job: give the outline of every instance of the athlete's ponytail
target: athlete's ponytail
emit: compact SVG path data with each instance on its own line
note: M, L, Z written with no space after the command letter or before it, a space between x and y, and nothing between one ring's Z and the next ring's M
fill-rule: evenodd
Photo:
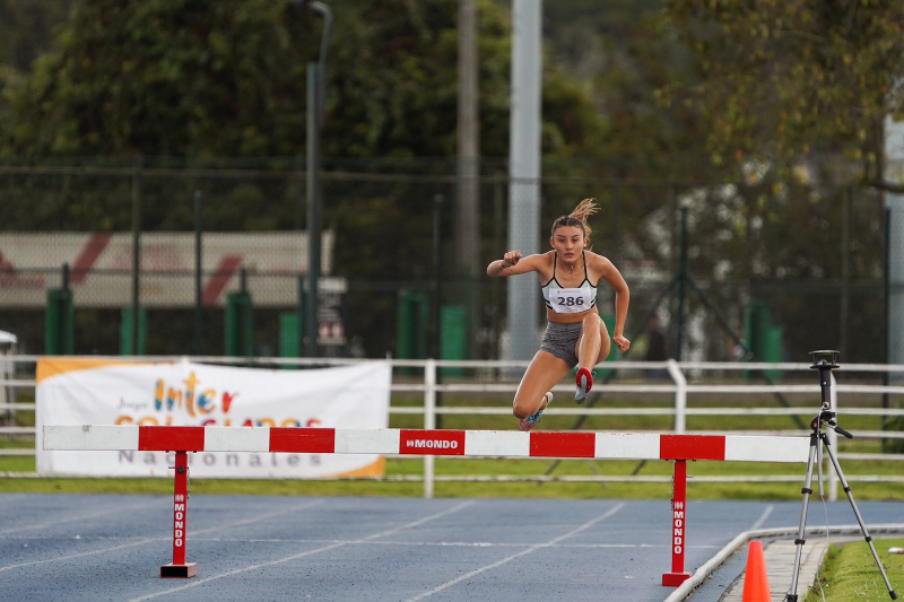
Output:
M585 241L585 248L591 251L591 238L592 230L587 221L587 217L599 211L599 207L594 198L588 198L581 201L577 207L568 215L557 218L554 222L551 231L551 236L554 236L555 232L558 228L567 226L580 227L584 233Z

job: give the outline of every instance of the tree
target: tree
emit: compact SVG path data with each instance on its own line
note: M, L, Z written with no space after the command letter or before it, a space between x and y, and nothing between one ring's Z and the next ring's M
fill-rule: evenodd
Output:
M279 0L73 0L70 18L60 30L54 48L39 58L32 71L4 90L0 107L0 148L7 157L25 157L38 162L67 157L96 157L127 164L176 164L220 157L285 174L305 152L306 66L319 52L321 22L302 7ZM457 58L457 0L436 0L429 2L351 0L332 4L335 18L329 57L323 152L327 172L381 170L454 175L454 163L441 159L455 155ZM337 231L334 272L370 282L428 279L433 264L425 250L432 247L431 202L436 192L448 192L448 185L407 182L340 182L324 178L324 225ZM215 187L207 182L163 181L142 188L142 225L146 230L190 228L190 200L193 187L205 188L205 202L221 204L204 218L208 229L288 229L298 226L294 218L302 186L252 180ZM0 206L0 219L6 228L88 228L121 229L129 225L130 182L119 180L114 189L81 195L51 190L41 198L22 189L5 197L28 200L37 212L22 204ZM485 156L504 157L508 152L510 29L509 17L498 3L488 0L479 3L481 147ZM603 119L595 113L587 89L547 62L543 133L544 156L552 158L591 154L603 136ZM395 302L391 295L372 295L350 310L352 332L375 332L394 322ZM377 347L387 336L369 337Z
M251 157L262 158L302 156L305 152L306 66L319 52L320 22L302 8L279 0L97 0L73 0L71 17L59 33L56 48L40 57L30 75L5 90L0 111L5 155L40 158L102 156L108 158ZM456 126L456 0L417 3L395 0L376 4L362 1L338 5L329 61L323 153L328 167L341 168L349 159L446 157L454 155ZM488 156L503 157L508 151L508 94L510 27L506 15L494 2L480 3L482 149ZM602 137L601 118L593 112L588 91L549 65L544 105L544 152L547 158L592 153ZM262 222L261 227L291 227L291 213L276 221ZM378 223L385 214L364 212L361 219ZM386 262L385 255L375 254L374 262ZM406 202L423 203L424 196Z
M51 48L54 28L64 21L68 12L69 0L0 0L0 38L3 42L0 46L0 90L16 81L28 72L32 63L37 57Z
M305 10L279 0L148 0L74 0L71 16L58 37L56 49L42 56L31 75L5 92L4 120L8 133L6 154L81 156L288 156L304 153L305 63L317 57L321 24ZM413 157L454 155L456 1L448 0L419 4L396 0L382 3L351 2L338 6L328 69L325 157ZM507 152L507 133L509 25L505 14L492 1L480 4L482 112L488 125L483 134L488 156L504 156ZM583 127L565 127L567 109L587 96L573 88L560 95L549 122L548 151L585 146L598 120L585 113Z
M35 156L166 156L290 154L292 137L283 132L304 131L302 113L295 108L303 97L304 79L300 77L298 56L305 51L292 46L279 18L288 10L278 3L266 0L234 2L207 2L191 0L153 0L149 2L102 0L98 2L74 2L70 18L57 38L57 49L42 56L26 81L7 90L7 152Z
M901 95L895 90L904 75L903 3L891 0L866 0L842 3L813 0L746 2L738 0L667 0L668 19L692 53L697 77L687 83L675 82L660 89L664 105L692 104L714 125L706 134L707 149L715 163L763 160L783 167L786 179L793 180L792 168L805 160L831 164L835 177L847 181L889 187L882 179L883 121L901 108Z

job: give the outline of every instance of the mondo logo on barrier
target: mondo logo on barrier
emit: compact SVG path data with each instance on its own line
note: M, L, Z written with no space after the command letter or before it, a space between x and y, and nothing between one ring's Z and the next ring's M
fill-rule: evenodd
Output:
M684 520L685 516L684 505L686 503L679 501L674 502L673 517L673 554L683 554L684 540L683 534L684 532Z
M465 431L438 431L410 430L402 429L400 435L400 454L407 454L454 455L465 455Z
M180 548L184 546L184 523L186 507L185 500L185 496L180 494L176 494L174 500L174 546Z

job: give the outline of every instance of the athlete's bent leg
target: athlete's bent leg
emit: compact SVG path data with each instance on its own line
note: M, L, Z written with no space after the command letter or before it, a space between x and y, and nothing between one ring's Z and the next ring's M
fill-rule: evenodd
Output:
M605 360L609 355L611 348L611 340L606 326L598 313L592 312L583 318L582 334L576 345L575 352L579 359L579 365L589 371L597 364Z
M598 364L606 360L610 354L612 343L607 327L604 321L600 318L599 323L599 330L601 343L599 353L596 362Z
M526 419L544 408L547 402L546 393L570 371L571 367L563 360L545 351L538 351L528 367L516 393L513 403L513 415L520 419Z
M593 384L592 370L594 366L607 358L611 349L611 340L605 324L597 312L591 312L583 319L582 334L576 345L576 353L579 359L579 369L576 376L576 385L575 402L580 404L584 402Z

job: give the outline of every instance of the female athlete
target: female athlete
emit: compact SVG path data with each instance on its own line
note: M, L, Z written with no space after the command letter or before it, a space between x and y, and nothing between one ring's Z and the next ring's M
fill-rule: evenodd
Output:
M546 306L548 324L540 347L525 373L514 398L513 413L519 420L519 428L523 431L531 430L553 398L550 389L577 365L575 402L583 404L593 384L592 368L609 356L612 340L622 353L630 349L630 342L623 335L630 297L629 289L623 277L610 260L591 251L590 240L592 231L586 218L599 210L594 199L585 199L569 215L560 217L553 222L550 240L553 251L523 257L520 249L506 252L503 259L490 262L486 273L492 277L505 277L531 272L537 272ZM611 338L596 308L597 285L603 278L616 292L616 324Z

